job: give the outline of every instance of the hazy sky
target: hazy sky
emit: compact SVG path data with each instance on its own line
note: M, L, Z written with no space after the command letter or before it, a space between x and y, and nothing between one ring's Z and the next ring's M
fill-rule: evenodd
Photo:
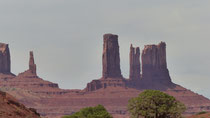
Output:
M210 11L210 0L102 0L14 0L0 0L0 42L9 43L10 47L12 62L12 72L16 74L22 72L28 68L29 51L33 50L38 71L38 75L42 78L59 84L60 88L77 89L81 89L85 88L86 84L92 80L100 78L102 69L102 52L103 34L107 33L111 33L119 35L121 66L122 73L124 77L128 77L129 67L129 47L131 42L136 46L140 46L142 51L144 45L149 44L156 44L164 40L167 44L167 61L172 81L205 96L210 98Z

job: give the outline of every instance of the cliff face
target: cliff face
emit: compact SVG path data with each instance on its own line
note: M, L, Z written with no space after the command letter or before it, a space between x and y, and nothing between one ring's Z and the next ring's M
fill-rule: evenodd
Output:
M100 80L93 80L93 81L87 84L86 91L94 91L98 89L102 88L102 84Z
M162 42L157 45L146 45L142 53L142 74L143 80L148 81L156 82L165 83L170 83L171 81L167 67L166 56L166 44L163 42Z
M10 58L10 53L8 44L0 43L0 73L7 73L5 74L10 73L11 73L10 69L11 71L11 67L10 63L11 65Z
M131 45L130 48L130 72L129 79L140 79L140 73L141 69L139 68L141 68L140 65L140 51L139 47L135 48Z
M142 67L144 70L153 69L167 69L166 58L166 44L163 42L162 42L157 45L145 45L144 49L142 53Z
M102 64L103 62L103 70L102 74L104 79L109 78L122 78L120 67L120 57L119 53L118 36L116 35L110 34L106 34L102 37L104 38L103 51Z

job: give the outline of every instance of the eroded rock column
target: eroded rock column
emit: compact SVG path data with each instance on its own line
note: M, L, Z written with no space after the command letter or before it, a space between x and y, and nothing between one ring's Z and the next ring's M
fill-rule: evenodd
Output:
M131 43L130 50L130 72L129 79L133 79L131 80L136 79L140 79L140 73L141 69L140 64L140 51L139 47L134 48L132 44Z
M11 73L11 68L10 53L8 44L0 43L0 73Z
M29 72L30 70L32 74L36 75L36 65L34 61L34 58L33 51L30 51L30 55L29 64Z
M142 74L143 78L149 80L153 80L163 82L171 82L171 81L167 67L166 56L166 46L165 42L162 42L157 45L146 45L142 53Z
M120 56L119 51L118 36L116 35L110 34L106 34L102 37L104 38L103 51L102 64L103 62L103 70L102 74L104 79L109 78L122 78L120 67Z

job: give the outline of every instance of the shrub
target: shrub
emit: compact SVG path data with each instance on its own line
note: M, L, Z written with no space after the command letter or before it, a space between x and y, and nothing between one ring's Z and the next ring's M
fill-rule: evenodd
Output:
M206 114L208 112L204 111L202 111L196 114L197 115Z
M105 106L99 105L95 107L89 107L81 109L80 111L73 114L74 115L66 116L61 117L63 118L112 118L112 117L107 111L104 107Z

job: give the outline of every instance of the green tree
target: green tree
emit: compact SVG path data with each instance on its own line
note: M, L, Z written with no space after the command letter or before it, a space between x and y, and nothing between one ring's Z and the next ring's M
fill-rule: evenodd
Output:
M128 107L129 113L130 111L131 118L138 118L141 116L145 117L146 118L180 118L182 113L184 112L186 108L185 105L175 99L174 97L160 91L156 90L146 90L140 94L139 95L138 97L130 99L129 102Z
M107 111L104 107L105 106L99 105L95 107L89 107L81 109L80 111L73 114L74 115L66 116L61 117L63 118L112 118L112 117Z

